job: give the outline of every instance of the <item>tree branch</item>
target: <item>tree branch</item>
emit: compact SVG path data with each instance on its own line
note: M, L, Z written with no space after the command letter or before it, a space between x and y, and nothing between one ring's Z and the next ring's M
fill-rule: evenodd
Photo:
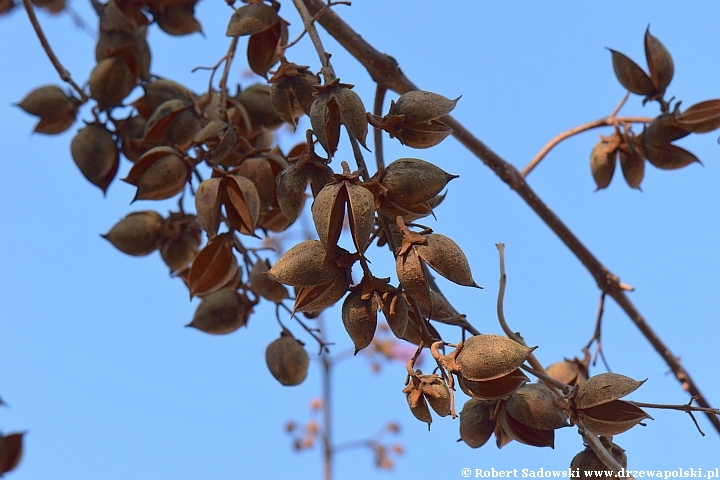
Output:
M35 14L34 8L30 1L31 0L23 0L23 5L28 15L30 21L43 48L52 64L58 73L61 79L72 86L72 87L80 96L82 103L88 102L89 98L85 92L74 82L69 72L64 67L54 53L41 27Z
M651 328L629 299L620 284L618 277L610 272L582 243L534 192L517 169L494 152L454 118L447 116L441 120L453 130L453 135L471 152L499 176L501 180L510 186L554 232L581 262L595 279L600 289L615 300L667 364L684 389L697 398L697 402L701 407L712 408L690 376L670 350ZM377 51L331 10L327 10L318 21L345 49L364 65L375 82L400 94L417 88L403 73L393 58ZM311 13L319 11L325 5L321 0L303 0ZM720 420L714 415L706 414L716 430L720 435Z

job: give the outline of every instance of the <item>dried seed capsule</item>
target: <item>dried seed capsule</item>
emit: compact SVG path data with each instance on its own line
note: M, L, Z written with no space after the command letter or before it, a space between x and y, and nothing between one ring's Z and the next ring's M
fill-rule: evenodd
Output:
M469 338L464 342L456 358L456 362L463 377L469 380L484 381L496 379L509 374L519 367L536 347L526 347L506 337L495 335L477 335Z
M610 144L606 141L599 141L594 147L591 153L591 171L598 190L606 188L610 183L614 173L617 162L617 149L610 149Z
M343 303L342 310L342 318L343 324L354 344L355 348L355 354L370 345L374 337L377 324L377 311L378 305L374 294L367 300L362 300L362 289L357 289L349 294Z
M599 459L591 448L588 447L576 455L572 460L570 468L574 471L579 470L582 478L586 478L595 474L592 472L607 470L605 464ZM614 459L619 463L622 468L627 468L627 457L624 449L606 439L601 438L601 441L605 447L611 454ZM611 478L619 478L616 474Z
M505 401L505 408L512 417L523 424L536 429L545 430L552 430L563 427L568 425L565 411L555 406L554 401L555 396L549 388L542 384L534 383L530 383L524 385L515 392Z
M449 174L433 164L423 160L412 158L402 158L389 163L380 182L387 190L387 198L393 202L403 205L411 205L428 201L437 195L447 184L451 180L459 176Z
M478 448L482 446L487 442L494 432L496 423L494 419L491 419L495 405L494 403L471 398L464 405L460 413L459 427L461 440L467 444L472 448Z
M450 392L446 383L437 375L423 375L421 378L421 384L426 399L430 406L438 415L443 417L451 414L451 407Z
M612 401L617 400L637 390L645 381L637 381L624 375L613 373L602 373L591 377L587 380L578 388L576 398L576 406L581 409L591 408Z
M105 191L109 183L108 176L112 179L117 171L119 160L119 152L115 141L111 133L102 124L91 124L79 130L71 143L71 154L77 166L88 181Z
M246 296L240 293L234 288L223 288L205 296L199 305L191 322L186 326L195 328L209 334L225 334L233 332L246 325L249 317L252 312L252 304Z
M118 223L106 234L102 236L115 246L119 250L129 255L138 256L143 256L151 253L156 249L162 234L163 224L163 218L157 213L153 211L140 211L128 214L125 218Z
M286 287L273 278L266 274L270 268L269 260L257 260L249 274L249 281L253 292L273 302L279 303L284 299L290 297Z
M88 83L88 87L90 92L90 97L96 100L100 109L104 110L110 107L122 105L122 102L136 85L136 79L131 70L124 61L117 57L111 57L102 60L98 63L91 73Z
M416 124L429 122L435 120L448 114L455 108L456 104L460 97L451 100L441 95L427 91L414 90L406 93L400 96L395 104L391 114L405 116L404 122L408 124Z
M283 386L293 386L298 385L303 382L307 375L309 363L309 357L301 342L292 337L289 333L282 332L281 337L269 344L266 350L266 363L272 374Z

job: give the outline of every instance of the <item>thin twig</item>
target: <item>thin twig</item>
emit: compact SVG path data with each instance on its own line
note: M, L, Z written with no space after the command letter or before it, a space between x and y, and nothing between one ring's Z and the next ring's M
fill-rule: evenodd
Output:
M378 171L381 171L384 167L383 136L382 129L375 128L373 129L376 164ZM377 116L382 116L382 110L387 89L387 88L378 83L376 89L373 110L373 114Z
M548 226L582 263L595 280L599 288L614 299L670 368L684 389L692 395L698 395L697 404L710 409L710 405L698 387L667 345L660 339L627 296L618 277L608 270L583 244L550 208L538 197L515 167L497 154L469 131L466 127L451 116L442 117L442 122L452 128L454 137L513 189ZM318 21L346 50L363 64L374 81L400 94L419 88L404 75L395 59L378 51L330 9ZM317 12L325 5L321 0L303 0L311 12ZM720 419L713 415L708 415L709 420L720 435Z
M75 83L70 74L64 67L54 53L43 31L35 14L34 6L32 4L30 0L23 0L23 4L32 25L41 44L49 59L63 81L70 84L72 87L80 96L82 103L86 103L89 99L89 98L82 88Z
M227 89L227 81L230 69L237 47L239 37L235 36L232 40L225 58L225 64L222 77L221 77L219 85L220 89L220 103L218 107L220 117L224 117L225 113L228 94Z
M496 246L499 253L500 275L500 282L497 303L497 314L500 325L503 330L509 338L526 347L527 345L523 338L516 332L513 331L509 326L504 315L504 297L507 279L505 270L504 253L505 244L499 242ZM539 372L545 376L549 376L543 366L531 352L527 360L535 371ZM543 383L556 394L562 394L554 383L543 380Z
M303 0L292 0L301 17L306 31L307 31L317 52L319 58L321 62L324 79L326 84L335 79L336 77L334 70L329 60L329 55L324 48L318 33L314 25L314 18L309 11ZM324 5L318 9L318 12L325 8L325 5ZM325 14L331 10L326 10Z
M596 324L594 332L591 338L584 349L589 351L589 349L593 342L597 341L597 349L595 354L592 359L592 365L596 365L597 357L600 356L607 371L612 372L602 350L602 319L604 311L604 302L606 294L605 292L601 292L596 320Z
M366 182L369 181L370 177L359 143L359 142L352 132L350 128L346 128L346 131L349 137L351 144L354 156L359 169L362 180Z
M641 408L647 408L664 409L677 410L685 412L689 415L699 432L703 437L705 434L701 428L692 412L702 412L711 415L720 416L720 409L714 408L709 408L692 406L692 402L697 399L694 396L687 404L681 405L675 405L657 404L629 401L627 402Z
M619 117L610 116L592 121L585 124L574 127L558 134L546 144L520 172L521 177L526 177L555 146L568 138L583 132L596 128L617 125L621 123L650 123L653 119L650 117Z

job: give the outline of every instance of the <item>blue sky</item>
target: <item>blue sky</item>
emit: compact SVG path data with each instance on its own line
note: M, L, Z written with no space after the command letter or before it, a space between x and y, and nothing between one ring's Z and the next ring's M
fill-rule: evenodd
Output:
M271 306L260 305L247 328L220 338L184 328L196 308L179 281L170 279L158 253L139 259L121 254L100 236L131 210L154 209L165 215L175 202L131 202L133 188L116 180L105 197L81 177L68 152L74 129L58 136L31 135L35 120L12 105L38 85L61 84L21 9L1 19L0 139L4 147L0 250L0 395L11 407L0 409L0 430L7 432L27 429L26 455L12 479L129 479L321 478L320 451L294 453L284 423L308 419L310 400L320 395L320 368L314 360L306 383L283 389L266 370L263 350L280 332ZM420 87L453 98L463 95L453 114L489 146L520 169L557 132L609 114L625 93L613 74L608 46L644 64L643 35L647 25L672 53L677 71L668 91L686 106L720 96L719 4L715 2L391 2L359 1L335 9L372 45L396 58L404 72ZM720 220L718 132L691 136L677 142L704 162L672 173L648 166L642 192L629 189L617 171L610 188L594 193L588 155L603 128L574 137L555 148L529 177L529 184L608 268L637 289L630 298L678 357L711 402L720 404L717 364ZM481 291L440 283L449 300L483 333L501 333L495 313L498 279L497 242L505 242L508 279L505 310L512 329L520 331L544 364L579 354L593 331L599 293L592 278L548 228L506 185L451 137L435 149L415 151L386 140L385 158L422 157L461 177L451 182L447 198L427 224L463 247ZM539 449L513 443L499 451L492 444L475 451L458 442L458 421L436 418L431 431L411 416L402 393L405 366L392 363L375 375L362 355L339 364L334 373L335 441L345 442L369 437L391 420L402 425L400 434L386 439L406 447L391 473L378 471L368 450L349 450L336 456L336 478L461 478L461 468L566 468L583 444L573 428L557 432L555 449ZM654 409L654 421L616 437L634 469L716 468L719 437L705 418L696 416L707 436L702 438L686 414ZM613 371L648 381L629 398L642 402L682 404L689 400L663 362L613 301L606 302L603 349ZM229 40L224 34L230 10L221 1L205 0L196 9L206 35L172 39L153 26L148 37L153 50L152 71L201 91L207 88L207 75L191 68L213 64L225 53ZM93 68L93 37L67 17L38 16L57 55L80 84ZM353 84L369 111L375 88L366 72L320 29L340 80ZM327 312L324 321L337 353L351 346L336 308ZM306 37L289 53L289 59L317 70L318 61ZM369 253L376 276L394 276L388 251L373 248ZM657 115L658 108L632 96L622 111L624 115ZM229 83L247 85L262 79L243 76L243 56L238 55ZM94 29L94 14L85 2L71 1L74 10ZM290 21L292 39L302 24L287 1L280 13ZM303 139L287 130L278 139L285 149ZM439 327L446 341L459 341L457 330ZM342 142L337 160L351 160L349 145ZM315 352L311 339L295 327L296 334ZM297 229L285 245L303 237ZM122 163L120 178L129 170L129 162ZM308 216L299 225L313 225Z

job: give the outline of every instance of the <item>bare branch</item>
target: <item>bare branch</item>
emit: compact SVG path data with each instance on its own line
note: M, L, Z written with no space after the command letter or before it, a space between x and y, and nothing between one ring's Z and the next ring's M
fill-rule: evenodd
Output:
M81 88L75 83L70 74L64 67L54 53L41 27L35 14L34 7L30 0L23 0L23 5L28 15L30 21L43 48L52 64L55 68L62 80L70 84L74 90L78 93L81 99L82 103L86 103L89 99L89 98L82 88Z

